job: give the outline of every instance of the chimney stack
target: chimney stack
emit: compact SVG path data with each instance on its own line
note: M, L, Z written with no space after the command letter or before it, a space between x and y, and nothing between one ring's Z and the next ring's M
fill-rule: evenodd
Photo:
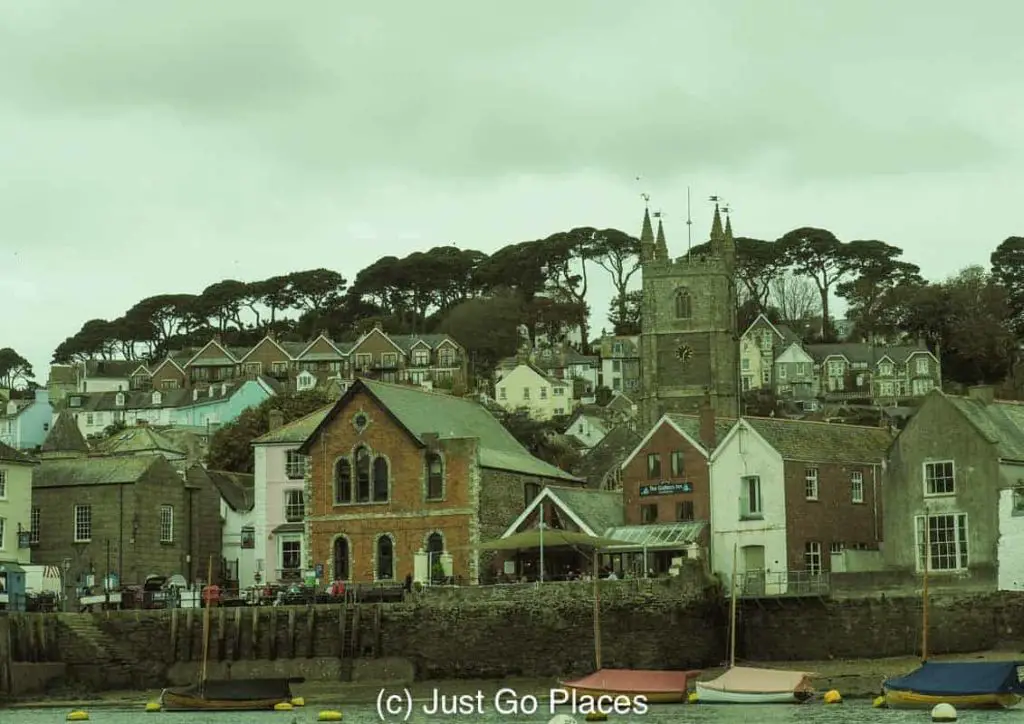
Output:
M968 388L968 397L972 399L977 400L986 405L990 404L994 402L994 388L990 385L976 385Z
M268 418L269 420L269 430L273 431L283 426L283 414L281 410L275 409L270 411Z
M704 398L701 403L699 411L699 423L700 441L710 453L715 447L717 443L716 436L716 423L714 409L711 400L710 392L706 389Z

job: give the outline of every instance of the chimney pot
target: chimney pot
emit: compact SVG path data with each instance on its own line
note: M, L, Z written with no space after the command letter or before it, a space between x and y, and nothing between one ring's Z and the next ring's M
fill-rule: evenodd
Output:
M990 385L976 385L968 388L968 394L969 398L977 400L985 404L989 404L994 402L994 388Z
M268 418L269 418L269 428L271 432L283 426L283 413L279 410L275 409L270 411Z

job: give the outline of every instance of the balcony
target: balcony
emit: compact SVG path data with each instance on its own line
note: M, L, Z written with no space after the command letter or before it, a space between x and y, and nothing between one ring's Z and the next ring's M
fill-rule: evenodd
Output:
M766 572L758 571L748 572L739 576L738 587L739 598L755 599L774 598L825 597L830 594L830 574L826 572L811 572L802 570L782 572Z
M302 567L287 567L276 570L278 581L284 583L300 583L302 580Z

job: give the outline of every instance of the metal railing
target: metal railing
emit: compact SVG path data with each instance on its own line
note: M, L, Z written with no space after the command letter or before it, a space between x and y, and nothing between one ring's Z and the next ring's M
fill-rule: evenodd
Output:
M756 598L763 597L825 596L831 592L829 572L813 572L802 570L793 571L776 572L751 571L740 575L737 592L740 597Z

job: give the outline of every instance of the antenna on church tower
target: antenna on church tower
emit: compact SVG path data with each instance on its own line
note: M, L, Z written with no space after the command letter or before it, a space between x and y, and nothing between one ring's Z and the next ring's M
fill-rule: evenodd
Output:
M690 187L687 187L687 218L686 222L687 228L687 256L689 259L690 252L692 245L692 230L691 201L691 192Z

